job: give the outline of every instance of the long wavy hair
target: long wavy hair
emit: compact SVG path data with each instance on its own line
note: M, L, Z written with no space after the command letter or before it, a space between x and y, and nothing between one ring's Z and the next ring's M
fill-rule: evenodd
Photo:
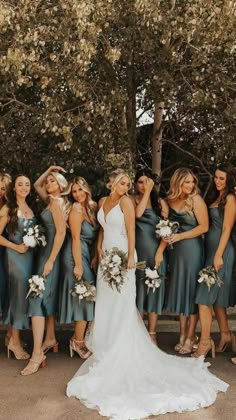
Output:
M182 186L187 176L191 175L193 178L194 182L194 186L192 191L191 194L187 195L184 201L185 201L185 209L191 213L193 210L193 200L192 200L195 195L199 193L198 182L198 180L196 176L189 168L181 167L176 170L172 176L170 180L170 186L169 190L167 194L167 202L170 204L174 202L179 199L182 193Z
M226 187L224 193L223 193L219 203L219 207L222 211L224 208L226 203L226 199L228 194L235 194L236 180L236 170L233 165L229 162L225 162L220 164L215 168L214 175L216 171L217 170L221 171L225 173L226 173ZM219 196L219 191L217 190L213 177L212 183L206 198L207 205L209 206L216 201Z
M76 202L77 201L73 198L72 191L73 185L77 184L86 194L85 208L90 220L94 223L96 222L97 204L92 198L92 193L90 188L87 182L83 177L79 176L73 179L71 183L71 189L70 198L72 203Z
M152 190L150 194L150 198L152 207L156 214L160 216L161 214L161 207L160 198L154 185ZM154 180L155 182L155 176L151 173L153 172L144 169L140 170L136 173L134 180L135 185L136 185L140 177L145 176Z
M7 203L7 199L6 197L9 186L12 180L11 176L7 173L2 172L1 174L0 172L0 182L2 182L5 188L5 196L2 197L2 202L0 204L0 208L4 206L3 205Z
M9 185L6 196L8 211L9 219L8 226L8 230L10 233L14 233L16 231L18 222L18 218L17 214L18 208L17 200L15 190L14 190L16 182L19 177L26 177L30 182L31 184L30 178L25 174L19 174L13 178L11 183ZM31 209L32 207L32 201L29 194L26 198L26 202Z
M110 189L112 194L115 190L116 185L123 177L127 177L129 181L129 191L132 187L132 182L130 177L128 173L122 170L114 177L112 177L110 176L111 185Z

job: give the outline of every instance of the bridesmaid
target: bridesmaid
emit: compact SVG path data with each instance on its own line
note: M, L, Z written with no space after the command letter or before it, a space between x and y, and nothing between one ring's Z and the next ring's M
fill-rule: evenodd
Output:
M146 171L143 170L138 172L135 177L135 186L137 193L134 197L136 218L136 236L135 245L139 261L146 261L149 268L154 269L155 263L155 255L160 241L156 238L155 228L161 217L166 219L168 216L168 206L165 201L159 198L155 188L154 182ZM154 343L157 344L156 338L157 322L158 317L162 312L164 302L165 284L164 280L166 274L167 262L165 257L163 262L160 266L159 271L163 278L160 288L153 293L151 292L147 294L147 288L144 282L144 272L140 270L136 271L137 298L136 299L137 307L142 315L144 311L148 313L148 331Z
M208 231L208 217L206 204L198 193L197 180L196 176L188 168L179 168L174 173L170 181L170 189L168 193L167 200L170 209L169 214L170 220L179 222L179 233L173 234L167 242L174 247L169 253L169 278L170 282L167 300L167 309L180 315L180 336L178 344L175 346L175 350L182 354L186 354L191 353L196 342L195 330L198 319L198 312L195 303L195 297L198 275L203 266L203 244L202 235ZM156 255L156 265L158 266L163 260L163 250L167 244L162 240Z
M230 332L227 317L226 308L230 306L230 294L232 282L232 274L235 252L232 237L232 230L235 222L236 208L236 202L234 194L235 178L235 171L233 167L230 163L225 163L218 166L215 171L214 178L211 189L207 198L209 208L210 228L206 236L206 257L205 266L213 265L224 283L221 287L216 284L211 287L210 291L205 283L199 284L196 297L196 302L199 306L199 310L201 326L201 337L198 349L193 356L198 357L202 355L206 356L211 349L214 356L214 344L210 337L210 333L212 320L212 305L214 310L220 331L220 340L216 348L216 352L224 352L230 343L236 352L236 337Z
M7 344L8 352L8 359L11 351L17 359L29 359L29 354L23 349L20 337L20 330L29 328L28 307L28 301L25 299L28 291L28 279L31 277L33 268L33 249L28 249L22 241L24 235L24 231L28 226L32 226L36 221L34 214L28 203L28 198L30 193L31 185L30 179L24 175L18 175L10 185L7 194L7 205L4 205L0 212L0 245L6 247L7 271L9 294L9 302L8 307L4 321L6 325L11 326L11 335ZM2 234L6 227L7 240Z
M2 317L3 318L6 307L7 297L7 274L5 264L5 251L4 247L0 246L0 317ZM6 193L9 185L11 181L11 177L9 174L5 173L0 173L0 211L2 208L6 203ZM5 340L6 342L6 346L9 339L10 334L7 334Z
M43 297L29 298L29 315L31 318L34 343L32 357L27 366L20 372L24 376L36 373L40 366L45 366L45 353L51 349L55 352L59 351L55 335L55 316L58 310L59 272L59 254L65 237L66 229L66 223L69 211L69 205L68 200L63 196L68 194L68 184L65 177L57 171L65 171L60 166L51 166L47 171L42 174L34 184L35 189L41 198L47 205L46 209L41 213L41 223L45 227L47 244L45 247L40 247L35 272L39 275L45 277L45 289ZM45 324L46 322L46 334L43 342Z
M96 221L97 204L92 200L91 191L85 179L81 177L76 177L72 182L71 193L73 204L69 216L69 225L72 235L68 237L63 246L61 259L62 269L62 296L60 306L60 323L70 323L74 322L75 330L74 334L70 341L70 352L71 358L75 351L81 358L86 359L90 354L84 343L84 338L87 322L94 319L94 302L79 301L79 298L71 296L71 289L75 286L75 281L79 282L82 279L87 282L95 285L95 273L93 269L96 269L96 258L92 256L98 230L98 225Z

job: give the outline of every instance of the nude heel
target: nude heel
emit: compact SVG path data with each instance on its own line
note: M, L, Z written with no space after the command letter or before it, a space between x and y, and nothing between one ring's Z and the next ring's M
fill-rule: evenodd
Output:
M58 346L59 348L58 343L57 343L53 346L52 351L53 349L53 353L58 353Z
M71 342L70 340L69 347L70 357L72 358L74 356L74 352L73 348L71 344Z

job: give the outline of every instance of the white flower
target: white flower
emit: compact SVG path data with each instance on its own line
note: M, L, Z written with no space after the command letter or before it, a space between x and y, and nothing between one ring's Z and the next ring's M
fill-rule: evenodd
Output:
M160 235L163 237L167 237L171 235L172 233L172 231L170 227L168 226L164 227L163 226L160 230Z
M150 268L146 268L145 271L146 278L147 277L151 279L155 279L160 277L159 276L157 270L153 269L155 270L151 270Z
M76 288L77 292L80 294L82 294L86 292L87 291L86 286L78 284Z
M26 235L23 237L23 241L26 246L29 247L33 248L36 247L37 243L35 238L34 236L30 236Z
M115 255L112 257L112 261L118 264L120 264L122 260L121 259L118 255Z

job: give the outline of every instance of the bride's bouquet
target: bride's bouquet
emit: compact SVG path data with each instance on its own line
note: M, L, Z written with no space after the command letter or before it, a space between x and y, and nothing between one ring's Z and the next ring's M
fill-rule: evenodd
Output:
M148 267L145 270L145 283L147 287L147 292L148 294L151 289L153 292L153 293L160 287L162 280L160 275L157 269L155 267L153 270Z
M43 293L45 289L45 279L42 277L38 275L34 275L28 280L29 286L29 290L26 297L26 300L29 296L35 298L44 296L43 295Z
M102 272L104 281L108 283L108 284L112 289L116 288L119 293L122 286L125 282L127 271L128 257L127 253L121 250L114 246L110 251L105 250L104 255L100 263L100 267ZM147 263L143 262L139 262L135 265L137 269L144 269Z
M208 266L204 268L199 272L200 279L199 277L198 282L201 283L205 282L208 288L208 291L210 291L210 289L213 285L217 284L220 288L222 286L223 282L216 271L214 267L215 266Z
M32 225L23 230L26 232L24 236L23 237L23 243L28 247L33 248L37 246L37 245L45 247L47 243L46 240L46 238L44 234L44 229L42 225Z
M178 232L179 228L179 223L176 221L171 221L168 219L165 220L163 219L162 218L156 226L156 233L157 237L165 239L169 239L172 235ZM169 244L170 249L173 249L173 245L171 244Z
M71 291L71 293L73 297L77 297L79 299L79 303L82 300L84 300L88 302L94 302L96 298L96 288L94 285L87 282L83 280L79 280L81 281L76 281L74 287Z

